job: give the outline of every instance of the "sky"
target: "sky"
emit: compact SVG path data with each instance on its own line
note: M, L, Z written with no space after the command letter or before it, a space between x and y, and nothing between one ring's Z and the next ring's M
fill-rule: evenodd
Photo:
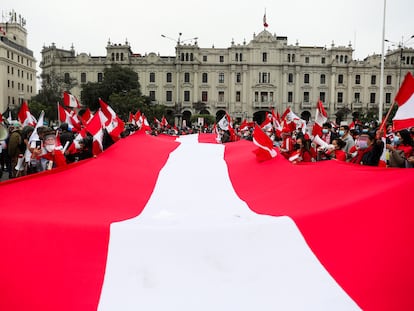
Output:
M145 1L120 0L111 2L92 0L85 1L75 0L64 2L52 0L26 1L20 0L3 0L1 8L4 15L12 9L26 19L26 28L28 32L28 46L34 53L39 64L41 60L41 48L55 43L58 48L70 49L73 43L76 53L89 53L94 56L105 56L107 42L122 43L128 40L134 53L143 54L153 52L166 56L175 55L175 44L181 32L183 40L197 37L198 47L207 48L214 46L218 48L228 48L233 40L237 44L250 41L254 34L263 30L263 16L265 12L269 31L279 36L288 36L288 44L298 43L305 46L325 46L329 48L334 40L335 46L347 46L350 42L354 49L354 59L363 59L369 55L381 53L381 48L383 25L384 0L350 0L346 1L330 0L315 0L311 1L297 0L282 1L278 0L228 1L211 0L207 1L187 0L163 1L159 0ZM414 20L411 15L414 10L414 0L396 0L386 2L385 38L397 44L410 38L414 33ZM414 38L406 44L414 46ZM385 42L385 50L393 44Z

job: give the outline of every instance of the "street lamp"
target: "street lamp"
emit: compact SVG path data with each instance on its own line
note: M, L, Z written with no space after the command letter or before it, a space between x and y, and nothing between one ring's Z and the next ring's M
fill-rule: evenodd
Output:
M181 40L182 33L180 31L177 39L161 34L161 37L171 40L175 42L176 42L176 61L177 59L176 68L176 91L175 112L175 124L180 124L181 122L182 117L181 110L180 89L180 76L181 66L178 61L180 56L180 54L179 49L182 43L193 40L197 40L199 38L197 37Z

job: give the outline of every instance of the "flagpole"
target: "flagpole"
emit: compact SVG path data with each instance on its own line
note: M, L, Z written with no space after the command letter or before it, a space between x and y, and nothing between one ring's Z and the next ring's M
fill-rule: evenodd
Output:
M381 49L381 63L380 84L379 105L379 122L382 123L383 107L384 87L384 60L385 56L384 53L385 33L385 24L386 18L385 20L386 12L386 0L384 0L383 17L383 21Z

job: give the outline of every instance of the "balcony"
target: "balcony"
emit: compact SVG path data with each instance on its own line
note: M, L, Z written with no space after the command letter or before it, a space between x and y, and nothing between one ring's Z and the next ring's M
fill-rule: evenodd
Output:
M302 102L301 105L301 109L310 109L312 108L312 104L309 102Z
M228 103L227 103L223 101L219 101L215 103L216 108L222 108L227 109L228 107Z
M270 101L264 101L258 102L260 101L254 101L253 103L253 107L256 108L264 108L268 109L274 106L275 105L274 102Z
M354 101L356 102L352 102L352 108L355 109L359 109L363 107L363 103L360 101Z

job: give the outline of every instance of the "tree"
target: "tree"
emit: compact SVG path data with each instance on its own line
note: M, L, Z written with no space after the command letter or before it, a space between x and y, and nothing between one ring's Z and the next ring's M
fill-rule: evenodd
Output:
M41 74L40 76L42 83L40 91L36 95L32 97L29 103L29 108L32 114L37 117L43 109L45 112L45 119L50 120L57 120L57 103L63 103L63 92L65 91L69 92L77 84L76 79L68 77L66 79L61 75L57 74L53 71L49 74Z
M102 82L90 82L82 85L81 98L82 104L95 111L99 108L99 98L111 105L111 106L122 118L127 117L129 112L136 111L140 105L142 106L146 100L142 98L140 87L138 80L138 74L129 67L123 67L119 65L114 65L104 69L104 77Z

